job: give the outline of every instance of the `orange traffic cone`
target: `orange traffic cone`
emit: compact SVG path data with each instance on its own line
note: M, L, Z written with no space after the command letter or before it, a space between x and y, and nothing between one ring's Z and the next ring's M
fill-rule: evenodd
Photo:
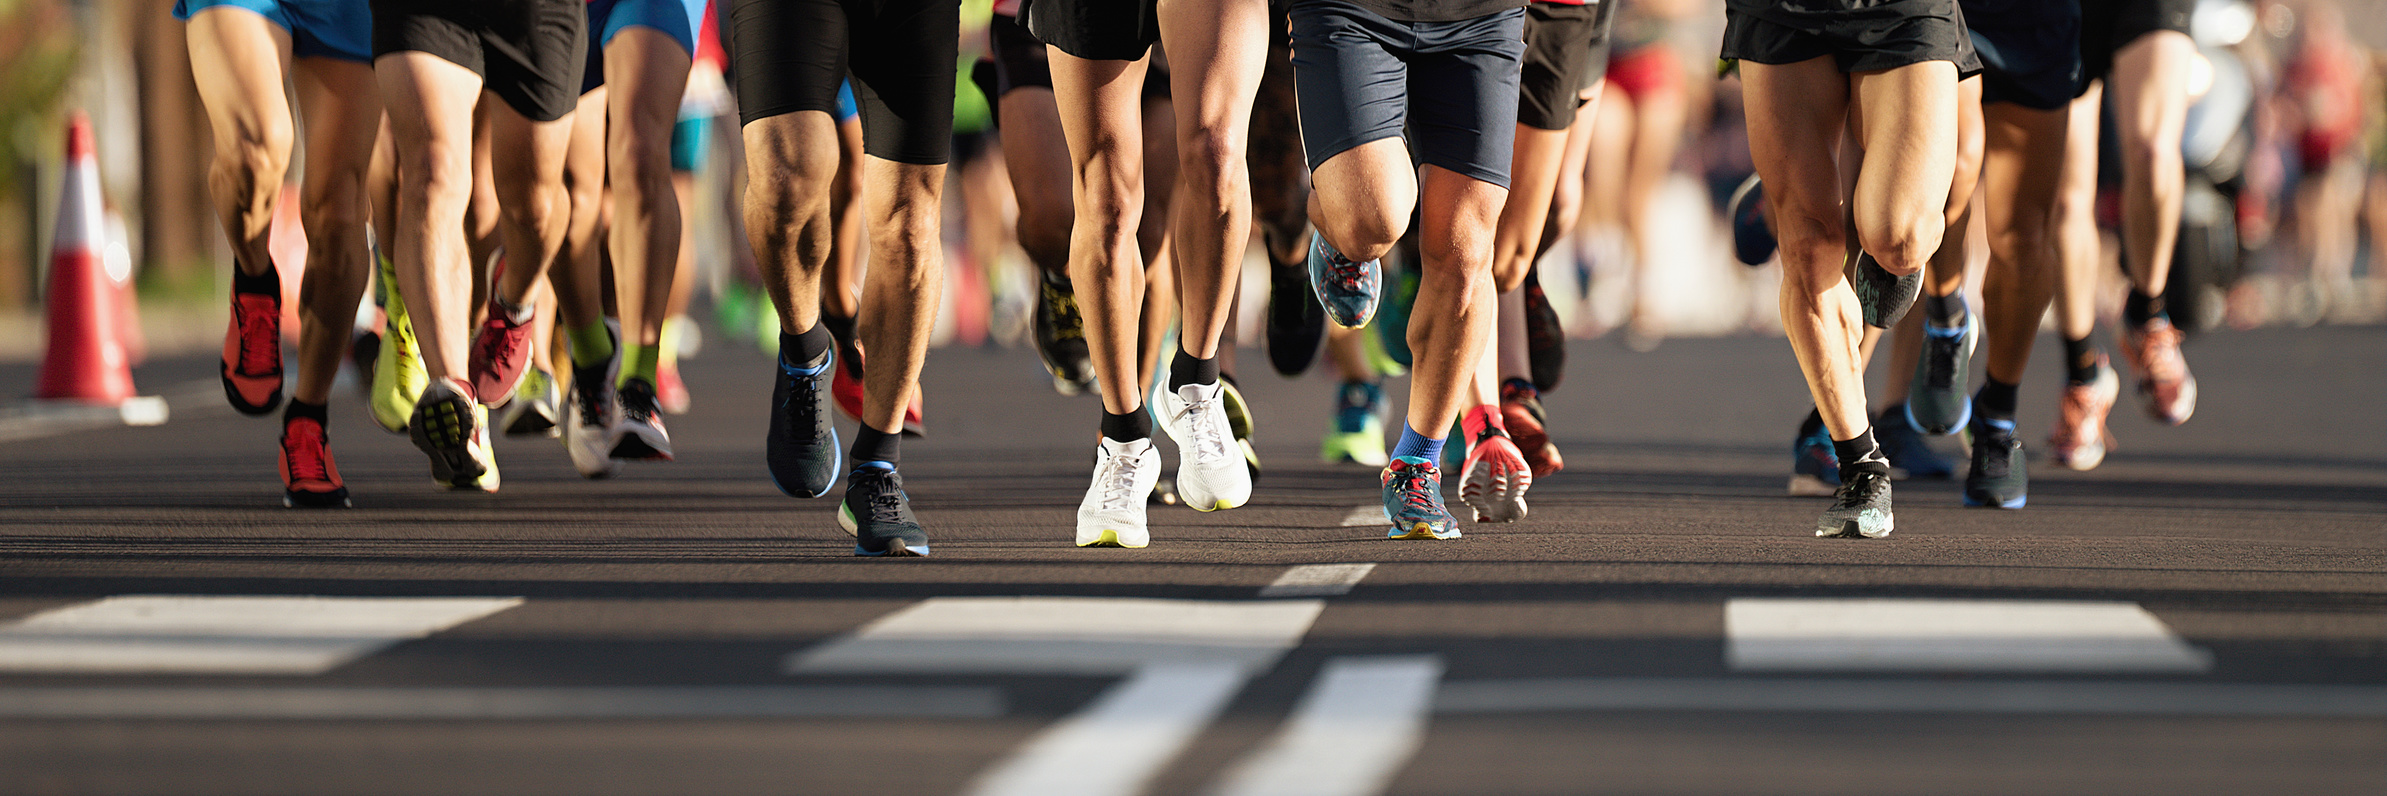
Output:
M48 348L38 379L36 398L48 401L64 401L119 410L126 423L151 424L164 421L164 403L156 398L136 398L118 321L119 289L107 274L98 248L104 241L102 204L94 154L93 134L88 117L78 110L69 117L66 175L62 187L47 296Z

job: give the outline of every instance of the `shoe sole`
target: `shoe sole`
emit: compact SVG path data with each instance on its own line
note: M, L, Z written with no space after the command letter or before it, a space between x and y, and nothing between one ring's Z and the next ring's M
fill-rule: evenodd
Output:
M1975 508L2020 509L2025 507L2027 503L2027 495L2002 500L1985 499L1968 491L1964 496L1963 503L1966 507Z
M620 460L639 461L675 461L667 442L659 446L644 434L632 430L616 443L609 452L609 458Z
M285 508L301 509L353 508L352 500L344 490L332 493L318 493L289 491L285 490L284 503Z
M1470 470L1462 484L1460 499L1475 513L1475 521L1503 523L1520 521L1528 512L1521 494L1498 489L1486 465L1480 464Z
M418 407L418 412L427 414L445 411L448 417L429 419L442 427L436 430L425 428L429 423L410 423L409 434L416 447L432 457L434 482L446 489L491 491L477 482L489 471L472 457L468 449L472 435L469 430L472 406L460 395L434 407Z
M1405 530L1395 525L1388 533L1388 538L1408 540L1444 540L1460 538L1463 534L1461 530L1454 527L1442 533L1435 533L1430 523L1420 522Z
M1894 531L1894 517L1890 522L1886 522L1884 527L1877 533L1867 533L1863 532L1858 521L1854 520L1845 521L1839 529L1835 530L1818 529L1816 535L1820 538L1842 538L1846 539L1869 538L1884 538Z
M1149 542L1141 544L1128 544L1124 542L1118 532L1111 530L1104 530L1099 533L1098 537L1090 541L1082 539L1076 543L1078 547L1097 547L1135 549L1140 549L1148 546Z

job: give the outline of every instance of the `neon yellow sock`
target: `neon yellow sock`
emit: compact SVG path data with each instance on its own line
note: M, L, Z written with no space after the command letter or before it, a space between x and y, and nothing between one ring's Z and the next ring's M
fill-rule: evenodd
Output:
M617 382L617 386L625 384L632 378L641 378L647 381L650 385L655 383L659 364L660 346L624 343L623 367Z
M589 367L603 362L614 354L614 340L602 320L582 326L566 330L572 363L577 367Z

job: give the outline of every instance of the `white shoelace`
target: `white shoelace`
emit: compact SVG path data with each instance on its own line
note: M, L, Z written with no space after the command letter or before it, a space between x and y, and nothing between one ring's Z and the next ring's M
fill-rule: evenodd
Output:
M1223 388L1220 394L1205 400L1187 400L1184 410L1178 415L1193 443L1190 447L1196 462L1204 466L1217 466L1219 462L1230 457L1231 433L1225 427L1224 419L1215 413L1223 412Z
M1140 504L1144 496L1135 495L1138 469L1142 461L1139 450L1106 450L1101 465L1094 477L1100 486L1101 510L1108 512L1130 509Z

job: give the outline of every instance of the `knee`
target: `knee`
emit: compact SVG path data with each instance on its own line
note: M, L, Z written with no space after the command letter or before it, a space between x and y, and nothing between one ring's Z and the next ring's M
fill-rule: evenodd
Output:
M1924 219L1898 219L1860 229L1860 246L1884 269L1895 274L1906 274L1920 270L1937 250L1945 231L1944 220L1935 215Z
M1245 147L1222 125L1203 125L1190 140L1179 143L1180 173L1196 199L1205 198L1224 204L1249 197Z
M670 129L668 125L657 131L651 122L634 121L614 128L617 132L609 145L608 160L617 185L629 185L633 190L650 191L659 186L667 190L670 171Z
M831 198L828 189L838 175L835 158L817 158L785 153L764 153L765 157L757 157L751 164L746 192L749 212L759 212L783 222L826 210Z
M1072 222L1087 226L1098 242L1113 248L1131 243L1141 225L1145 199L1140 180L1121 175L1080 171L1077 188L1079 213Z
M216 151L218 166L246 176L261 190L279 190L282 176L288 168L294 135L290 122L283 119L266 121L244 126L232 135L219 135Z
M367 223L369 208L364 189L363 173L359 171L352 174L342 174L309 186L301 196L300 212L311 246L321 242L337 244L351 234L360 234Z
M1406 213L1393 212L1388 208L1376 208L1369 212L1347 213L1318 213L1312 220L1345 257L1354 260L1376 260L1386 255L1406 230L1408 218Z

